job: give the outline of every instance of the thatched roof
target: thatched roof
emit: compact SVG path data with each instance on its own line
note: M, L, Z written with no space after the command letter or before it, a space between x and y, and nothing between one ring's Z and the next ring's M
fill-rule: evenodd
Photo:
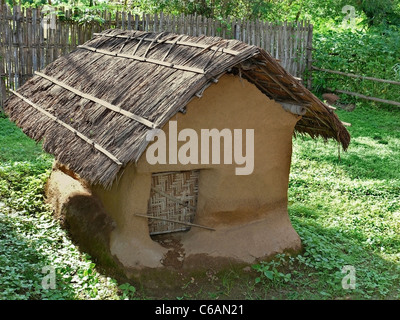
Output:
M298 133L306 133L314 137L332 138L338 140L346 150L350 139L349 134L332 110L312 94L297 80L285 71L274 58L262 49L236 40L225 40L215 37L193 37L168 33L153 33L138 31L106 30L69 54L58 59L46 67L42 74L37 74L23 85L6 103L5 110L27 135L38 141L44 140L44 149L92 184L100 184L109 188L122 167L140 158L148 143L145 138L147 131L154 127L161 127L194 97L222 74L231 72L249 80L268 96L278 101L303 106L307 111L295 128Z

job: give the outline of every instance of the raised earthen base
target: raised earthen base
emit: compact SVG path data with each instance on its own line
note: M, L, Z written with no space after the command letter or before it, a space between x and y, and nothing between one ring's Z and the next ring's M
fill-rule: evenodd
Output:
M106 211L97 197L76 177L72 177L64 167L55 165L47 186L47 200L54 207L55 217L60 219L69 230L72 237L82 248L101 263L118 266L128 275L136 274L141 271L148 269L164 268L182 270L199 270L211 267L216 268L235 263L252 263L258 260L283 252L298 252L301 248L301 241L290 222L286 208L277 208L255 221L249 221L236 225L224 225L216 226L214 231L191 227L190 231L151 237L148 233L148 228L144 227L141 232L136 231L129 233L127 228L119 229ZM147 219L143 218L143 224L147 224Z

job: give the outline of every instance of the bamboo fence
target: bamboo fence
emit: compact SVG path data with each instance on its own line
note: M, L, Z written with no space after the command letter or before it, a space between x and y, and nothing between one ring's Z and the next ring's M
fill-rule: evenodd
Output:
M17 6L12 8L4 4L0 9L0 106L2 108L8 89L16 90L37 71L41 70L47 65L59 57L73 50L92 38L93 34L107 29L116 28L127 30L133 29L152 32L160 32L165 31L196 36L205 35L240 40L249 44L261 47L273 55L289 73L296 77L302 78L312 61L311 56L312 25L306 22L283 23L272 23L258 20L254 21L249 21L242 19L229 18L224 22L196 15L180 15L150 14L134 15L129 12L118 12L113 15L105 10L102 17L103 23L93 22L79 23L73 20L71 11L57 8L58 12L62 11L64 16L60 17L47 10L28 8Z
M377 82L398 85L400 85L400 81L390 80L377 78L373 77L365 76L349 73L342 72L334 70L319 68L312 65L309 70L314 71L319 71L349 77L363 80L367 80ZM336 89L327 88L328 91L345 94L366 100L384 103L397 106L400 106L400 102L391 100L383 99L377 97L367 96L363 94L355 92L348 91Z

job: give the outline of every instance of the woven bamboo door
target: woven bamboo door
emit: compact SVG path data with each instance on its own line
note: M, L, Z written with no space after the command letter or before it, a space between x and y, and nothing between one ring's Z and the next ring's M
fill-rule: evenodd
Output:
M150 235L152 235L190 230L190 226L184 224L187 223L193 223L197 205L199 170L192 171L175 172L163 173L156 173L152 175L152 185L147 216L159 218L155 219L148 218ZM178 221L183 223L171 222Z

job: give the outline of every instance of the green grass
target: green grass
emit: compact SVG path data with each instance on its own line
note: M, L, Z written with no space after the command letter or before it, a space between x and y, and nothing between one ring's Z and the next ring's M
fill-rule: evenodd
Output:
M303 256L307 265L311 266L325 283L335 283L344 276L339 273L343 265L354 265L357 275L357 289L351 293L360 298L399 298L400 228L400 111L380 109L371 104L359 103L355 111L350 113L345 111L338 110L339 117L344 121L352 123L350 130L352 138L349 150L338 158L337 146L332 143L326 144L319 140L314 141L308 138L295 140L289 188L289 210L293 225L301 237L307 251ZM331 296L341 293L332 290Z
M44 153L40 146L23 134L21 130L0 114L0 265L0 300L9 299L13 300L28 299L120 299L122 292L118 287L116 281L99 273L89 256L79 251L69 238L67 234L51 216L50 209L44 202L43 195L44 185L51 169L52 157ZM54 267L56 288L52 290L43 288L42 281L47 284L46 277L49 273L45 268L49 266Z
M51 169L52 157L43 153L41 147L28 138L6 118L0 118L0 231L0 299L119 299L134 298L157 299L173 298L180 299L391 299L400 299L400 111L366 103L358 103L354 112L336 110L341 120L352 123L348 129L352 137L348 152L341 151L339 161L337 144L333 141L325 142L304 137L295 137L289 187L289 212L292 223L302 240L305 251L296 256L278 255L273 260L259 263L247 268L233 266L222 271L178 277L174 288L148 287L145 283L119 283L100 271L89 256L79 251L56 221L52 219L48 208L43 201L43 187ZM44 290L41 285L44 275L41 268L51 265L56 268L56 290ZM342 280L345 274L341 272L344 265L354 266L356 273L356 289L342 289Z

